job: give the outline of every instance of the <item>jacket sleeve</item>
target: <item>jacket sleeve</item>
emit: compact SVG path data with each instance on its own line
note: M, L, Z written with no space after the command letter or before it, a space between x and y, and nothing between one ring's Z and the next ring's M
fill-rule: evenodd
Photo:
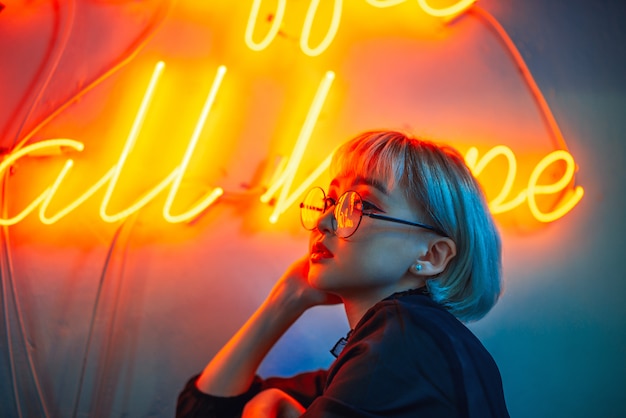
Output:
M323 370L312 372L304 373L288 378L269 378L264 380L257 375L247 392L231 397L221 397L203 393L197 388L196 383L199 375L192 377L187 383L178 397L176 412L176 418L239 418L246 403L263 390L271 388L280 389L289 394L306 408L321 394L326 381L327 372Z

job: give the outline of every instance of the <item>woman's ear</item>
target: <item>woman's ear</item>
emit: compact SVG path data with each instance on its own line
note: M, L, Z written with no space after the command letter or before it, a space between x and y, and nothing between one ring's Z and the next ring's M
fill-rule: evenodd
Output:
M417 259L415 264L411 267L410 271L414 274L420 276L434 276L444 271L451 259L455 257L456 253L456 245L454 241L446 237L436 237L429 242L427 253L420 255Z

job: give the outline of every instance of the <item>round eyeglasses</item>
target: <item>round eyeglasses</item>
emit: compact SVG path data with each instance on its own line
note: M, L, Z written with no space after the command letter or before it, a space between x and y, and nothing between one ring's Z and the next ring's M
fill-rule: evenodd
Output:
M359 226L363 216L367 216L373 219L382 220L427 229L445 237L449 236L438 228L425 224L408 221L368 212L366 210L375 209L373 205L363 201L360 195L355 191L348 191L342 194L336 201L326 195L323 189L319 187L315 187L308 192L300 206L301 223L305 229L310 230L317 228L320 217L330 208L334 205L333 216L331 223L332 229L335 235L341 238L347 238L351 236L355 233Z

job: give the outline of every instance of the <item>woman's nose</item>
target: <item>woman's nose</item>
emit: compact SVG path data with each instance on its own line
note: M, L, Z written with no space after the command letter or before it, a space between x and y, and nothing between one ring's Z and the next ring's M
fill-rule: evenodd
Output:
M334 212L335 206L332 206L325 210L325 211L319 218L317 222L317 229L324 234L329 233L334 233L334 229L333 225L335 224L335 219Z

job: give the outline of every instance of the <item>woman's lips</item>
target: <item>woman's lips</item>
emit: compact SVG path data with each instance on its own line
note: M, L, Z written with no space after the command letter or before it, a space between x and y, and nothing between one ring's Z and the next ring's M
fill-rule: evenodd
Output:
M329 251L327 247L320 242L317 242L313 244L311 251L310 258L313 261L318 261L323 259L332 258L335 256Z

